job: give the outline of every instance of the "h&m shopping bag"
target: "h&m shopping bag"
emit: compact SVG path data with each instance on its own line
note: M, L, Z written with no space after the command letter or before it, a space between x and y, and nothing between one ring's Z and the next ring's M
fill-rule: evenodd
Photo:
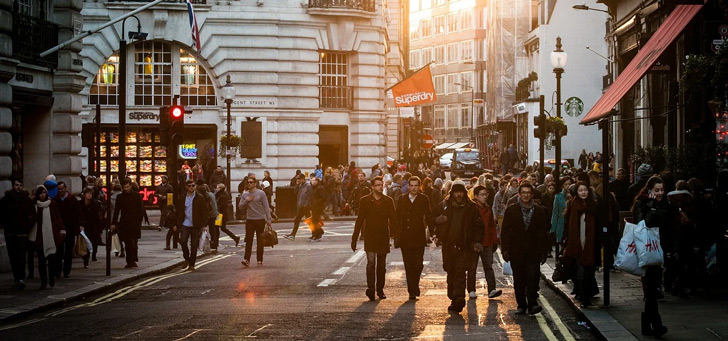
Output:
M655 227L647 227L644 221L640 221L634 231L634 236L640 267L651 266L662 266L664 263L664 256L662 248L660 244L659 228Z
M621 238L614 266L620 270L633 275L640 276L644 275L645 269L639 266L639 257L637 251L634 235L634 231L637 225L626 221L622 238Z

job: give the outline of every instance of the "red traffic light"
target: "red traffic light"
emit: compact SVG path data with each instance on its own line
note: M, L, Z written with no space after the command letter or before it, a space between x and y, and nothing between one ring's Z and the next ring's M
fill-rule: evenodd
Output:
M181 106L172 106L170 109L170 113L173 118L178 119L184 115L184 108Z

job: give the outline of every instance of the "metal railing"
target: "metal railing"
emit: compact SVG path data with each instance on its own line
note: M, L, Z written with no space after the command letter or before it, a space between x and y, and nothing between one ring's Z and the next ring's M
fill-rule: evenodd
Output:
M14 12L13 14L12 51L12 57L26 63L37 65L55 67L58 63L58 58L57 53L51 54L45 57L40 57L40 53L58 44L58 38L59 28L57 24L38 18Z
M320 108L344 108L351 109L353 106L353 89L349 86L319 86L319 96Z
M309 0L308 5L309 8L334 8L347 9L360 10L374 13L376 4L375 0Z

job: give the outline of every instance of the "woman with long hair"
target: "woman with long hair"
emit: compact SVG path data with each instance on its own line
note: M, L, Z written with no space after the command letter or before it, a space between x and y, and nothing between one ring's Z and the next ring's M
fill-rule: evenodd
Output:
M596 293L594 289L596 285L595 275L594 271L599 255L597 226L601 226L601 216L598 211L596 199L587 183L580 181L576 184L577 195L571 201L565 215L566 227L564 256L574 260L576 265L575 288L576 296L583 308L591 305L591 299Z
M84 223L84 232L91 242L92 246L92 253L81 257L83 258L84 268L87 268L89 263L89 257L93 261L97 261L97 255L98 247L101 242L101 221L102 210L101 205L96 198L93 187L86 187L82 193L82 198L81 211Z
M561 191L555 194L552 205L551 228L550 233L555 236L556 250L556 254L562 254L559 248L563 239L564 231L565 219L564 215L567 207L566 203L568 202L569 188L571 185L571 179L567 177L561 177L560 181L561 185Z
M41 281L40 289L45 289L48 284L53 288L55 284L55 275L57 265L56 258L57 247L63 240L66 234L60 213L54 201L50 200L47 189L41 185L36 188L34 194L36 217L36 223L31 229L29 236L29 241L34 243L35 248L38 258L38 268Z
M677 218L665 196L664 182L658 175L654 175L648 179L645 185L634 199L632 210L634 223L644 220L647 227L659 228L660 243L666 257L673 257L672 250L673 234L677 226ZM662 323L658 310L658 297L660 293L662 270L662 266L647 266L642 281L645 306L641 318L641 329L642 335L652 335L660 338L669 330Z

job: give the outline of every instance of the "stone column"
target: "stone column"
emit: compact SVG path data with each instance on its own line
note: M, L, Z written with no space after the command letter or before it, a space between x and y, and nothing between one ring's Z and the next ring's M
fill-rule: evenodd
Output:
M81 118L79 114L82 109L83 96L78 93L84 88L85 79L80 72L83 66L82 58L80 52L83 46L81 40L58 52L58 66L53 78L54 100L52 111L52 163L51 167L52 173L56 175L58 181L65 181L72 193L78 193L82 190L79 176L82 164L80 155L81 149ZM58 0L54 3L54 21L59 24L59 43L67 41L75 36L74 28L81 29L83 20L80 12L83 6L83 0Z
M12 59L12 14L13 0L0 0L0 197L2 197L5 191L11 188L11 184L8 178L12 173L12 161L9 155L12 149L12 137L9 131L12 124L12 112L11 107L13 99L12 90L12 86L8 83L15 75L18 61Z

